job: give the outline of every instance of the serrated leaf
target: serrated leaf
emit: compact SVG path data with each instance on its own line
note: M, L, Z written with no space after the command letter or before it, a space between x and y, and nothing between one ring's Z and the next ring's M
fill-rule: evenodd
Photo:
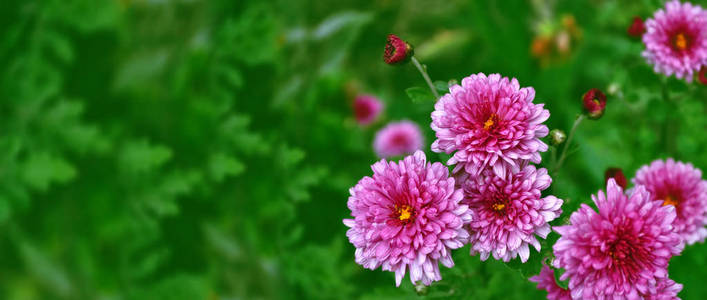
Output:
M62 158L54 156L48 153L40 153L36 154L31 154L29 158L24 162L21 168L21 176L24 182L29 186L37 190L46 191L50 184L54 182L61 183L68 182L76 176L76 170L71 164Z
M122 150L119 158L120 168L121 168L129 172L138 173L150 171L160 166L170 159L172 155L172 153L170 149L164 146L158 145L152 145L144 139L143 141L131 142L125 145Z
M223 153L216 153L211 156L209 163L209 167L210 173L214 180L218 182L222 181L225 177L230 176L235 176L241 174L245 169L245 165L238 160Z
M410 87L405 90L407 96L411 99L413 103L420 103L433 102L436 100L429 90L430 89L419 87Z

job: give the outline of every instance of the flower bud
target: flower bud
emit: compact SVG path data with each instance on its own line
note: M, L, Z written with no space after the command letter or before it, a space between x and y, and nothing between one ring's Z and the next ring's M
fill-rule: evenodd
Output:
M698 81L704 85L707 85L707 64L706 66L702 66L698 74Z
M635 16L633 19L632 24L628 27L627 32L629 36L637 38L640 38L646 30L643 20L639 16Z
M389 34L387 38L387 42L385 47L384 56L384 60L386 64L394 65L400 63L406 62L413 56L414 52L413 47L409 44L401 39L397 36L393 34Z
M620 86L618 83L614 82L607 87L607 92L610 96L614 96L620 93Z
M550 141L552 145L557 146L561 144L565 141L566 137L566 136L565 132L559 129L552 129L549 134L551 141Z
M588 91L584 94L582 99L583 109L586 115L591 119L599 119L603 115L606 105L606 97L604 93L599 89L593 88Z
M627 186L627 180L623 173L621 169L616 167L611 167L606 169L605 174L605 183L606 181L607 183L610 178L614 178L614 179L618 185L622 187L625 190Z

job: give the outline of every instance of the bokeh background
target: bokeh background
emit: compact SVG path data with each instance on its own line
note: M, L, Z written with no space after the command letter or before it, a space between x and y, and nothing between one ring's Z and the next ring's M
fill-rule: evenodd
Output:
M610 166L621 167L630 179L638 167L657 158L674 157L707 171L707 87L657 76L641 57L642 44L625 33L633 15L648 17L663 1L419 0L399 1L225 0L0 0L0 299L8 299L376 299L397 298L540 299L546 295L525 278L539 271L539 256L524 266L470 257L467 246L454 252L455 268L442 270L444 280L418 293L406 277L402 286L395 289L393 273L367 270L354 263L354 250L345 237L348 190L363 176L371 174L370 165L377 160L371 147L374 132L390 120L415 120L425 132L427 157L442 162L449 157L428 151L434 135L429 126L433 102L409 98L405 89L426 86L411 64L392 68L381 61L386 34L394 32L416 46L417 57L426 65L433 80L457 80L476 72L501 73L537 90L536 100L551 111L548 127L568 130L580 110L579 99L588 88L598 87L610 93L604 118L581 123L565 166L555 175L551 192L568 201L561 221L604 185L603 171ZM671 278L684 285L683 299L707 299L707 244L692 245L670 263ZM363 128L354 121L351 104L354 95L373 94L385 102L385 113L377 123Z

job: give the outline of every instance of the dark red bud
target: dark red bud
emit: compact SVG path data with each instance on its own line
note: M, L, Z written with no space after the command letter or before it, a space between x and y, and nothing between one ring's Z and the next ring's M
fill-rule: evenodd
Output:
M698 81L704 85L707 85L707 66L702 66L698 74Z
M614 178L614 179L618 185L622 187L625 190L627 186L627 180L622 171L620 168L613 167L609 167L605 172L605 183L606 181L607 183L610 178Z
M584 94L582 99L583 109L586 115L591 119L599 119L603 115L606 105L606 96L600 89L593 88L588 91Z
M645 25L643 21L640 16L635 16L633 19L632 23L627 30L628 35L633 37L640 38L646 30Z
M384 57L384 61L388 64L392 65L400 63L406 62L413 56L414 52L413 47L409 44L401 39L397 36L393 34L389 34L387 38L387 42L385 48Z

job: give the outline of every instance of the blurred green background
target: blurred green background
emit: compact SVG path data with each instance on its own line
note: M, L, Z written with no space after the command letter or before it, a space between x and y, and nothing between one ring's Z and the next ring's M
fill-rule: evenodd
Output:
M420 124L426 137L426 151L431 160L444 161L449 157L428 151L435 134L429 127L433 102L408 99L405 89L425 84L411 64L392 68L381 61L386 34L394 32L416 46L416 52L434 80L457 80L476 72L501 73L537 90L536 103L544 103L551 112L548 127L567 130L580 110L579 99L587 89L597 87L610 92L606 114L601 120L581 123L567 163L554 178L552 192L565 200L563 219L604 185L603 171L610 166L620 166L630 179L637 168L657 158L674 157L707 171L707 87L657 76L641 57L642 43L625 35L633 15L649 17L662 1L557 1L523 0L493 1L419 0L405 1L95 0L0 0L0 299L379 299L392 298L541 299L546 295L525 278L539 271L540 254L531 251L532 263L522 266L468 256L468 246L453 253L457 267L441 270L444 279L418 295L406 276L401 287L395 289L393 273L366 270L354 263L354 249L348 242L341 219L347 217L348 188L370 172L370 164L377 160L370 145L375 131L391 120L410 119ZM707 245L692 245L670 263L671 278L684 285L683 299L707 299ZM360 93L374 94L386 103L381 121L363 129L352 119L351 98Z

